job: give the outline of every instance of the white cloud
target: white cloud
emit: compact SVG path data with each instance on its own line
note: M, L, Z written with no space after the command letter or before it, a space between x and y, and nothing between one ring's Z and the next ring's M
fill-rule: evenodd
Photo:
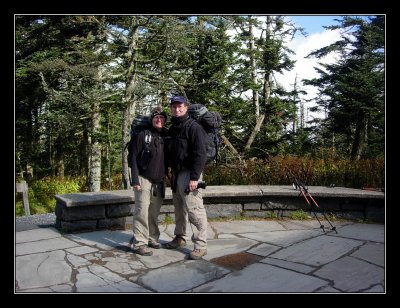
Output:
M284 74L275 74L276 81L288 91L292 90L297 73L297 82L299 89L306 91L308 94L302 98L309 100L315 98L317 91L316 87L305 86L301 83L301 79L310 79L318 77L318 73L313 68L318 66L317 62L328 63L332 63L336 62L335 54L332 53L321 59L311 58L304 58L313 51L329 45L341 39L339 30L324 30L320 32L315 32L305 37L301 35L297 35L292 41L287 44L288 48L294 51L295 55L291 55L291 59L296 60L296 63L293 69L289 72L284 72ZM254 35L259 38L260 35L260 29L256 28ZM244 95L250 97L252 95L250 90L241 95ZM265 15L257 18L261 21L265 21ZM234 30L227 32L232 36L236 34ZM306 103L308 108L316 104L311 103ZM317 114L310 114L311 117L321 117Z
M313 51L329 45L341 38L338 30L327 30L319 33L315 33L307 37L297 37L287 46L296 53L291 58L296 61L295 67L292 71L281 74L276 74L277 81L287 90L291 90L297 73L297 80L299 84L301 79L309 79L318 77L318 75L314 68L314 67L318 66L317 62L329 63L333 63L336 61L335 54L332 53L321 59L311 58L304 58ZM311 87L307 87L306 91L310 94L306 97L309 98L315 95L316 90Z
M317 88L310 86L304 86L301 81L303 79L310 79L319 77L314 68L319 66L316 62L327 63L333 63L337 61L335 53L331 53L321 59L311 58L304 58L313 51L329 45L341 39L339 30L328 30L321 32L312 34L307 37L297 37L287 46L296 53L291 58L296 61L295 67L290 72L286 72L283 74L275 74L276 81L284 87L288 91L292 90L297 73L297 83L298 89L306 91L307 95L299 97L305 100L313 100L317 94ZM320 118L323 116L322 112L318 113L307 113L306 121L312 118ZM311 102L305 102L305 107L308 108L315 106L315 103Z

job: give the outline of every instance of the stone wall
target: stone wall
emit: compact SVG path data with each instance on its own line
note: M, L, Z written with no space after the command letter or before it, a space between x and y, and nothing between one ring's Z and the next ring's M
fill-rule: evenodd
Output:
M328 214L333 215L338 218L353 219L377 222L385 222L385 204L384 193L345 188L309 187L309 191L319 207L308 205L303 196L299 195L299 191L295 190L290 186L263 186L252 185L248 186L209 186L202 192L208 218L233 217L238 216L272 218L290 217L296 211L302 210L310 217L323 217ZM122 229L131 228L132 218L131 210L134 205L134 192L126 190L93 193L84 193L56 195L56 227L65 232L93 231L103 229ZM160 223L166 220L174 221L174 209L172 203L172 192L167 188L166 197L159 216Z

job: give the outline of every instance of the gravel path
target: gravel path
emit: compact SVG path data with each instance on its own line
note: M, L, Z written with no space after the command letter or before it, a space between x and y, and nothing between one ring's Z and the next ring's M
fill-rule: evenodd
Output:
M29 230L40 228L50 227L54 227L55 226L56 218L55 213L50 213L46 214L33 215L17 217L15 219L15 230L16 232Z

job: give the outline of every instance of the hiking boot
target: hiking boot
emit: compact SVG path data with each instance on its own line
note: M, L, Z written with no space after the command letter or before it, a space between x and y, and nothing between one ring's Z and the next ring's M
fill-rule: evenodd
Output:
M205 249L194 249L189 255L189 259L197 260L200 259L207 254L207 250Z
M186 246L186 241L183 237L179 236L175 236L175 238L170 242L166 243L164 247L168 249L175 249L177 248Z
M131 246L132 251L136 254L138 254L144 256L150 256L154 253L151 250L150 251L146 245L143 245L138 247Z
M156 249L160 249L161 248L161 244L157 242L153 241L149 241L148 243L148 247Z

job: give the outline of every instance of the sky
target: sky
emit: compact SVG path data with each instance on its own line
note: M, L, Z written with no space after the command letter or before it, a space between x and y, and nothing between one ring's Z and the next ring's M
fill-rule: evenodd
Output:
M302 27L308 35L305 37L299 34L294 39L288 46L291 49L296 53L290 57L297 62L296 63L294 69L289 72L286 72L282 75L276 74L276 80L289 91L293 89L294 82L297 74L297 82L301 89L309 92L303 99L311 99L315 97L317 93L316 87L306 86L301 85L301 79L309 79L319 77L314 68L313 67L318 66L317 62L332 63L336 60L334 53L322 59L314 59L316 58L304 59L308 54L314 50L316 50L328 45L340 39L339 30L327 30L322 27L325 26L339 25L334 19L342 19L338 16L306 15L308 16L287 16L287 18L292 20L296 25ZM312 117L322 117L323 113L308 113L309 118L305 120L311 120ZM309 108L316 104L309 103L305 106Z
M289 91L293 89L293 85L297 74L297 82L299 83L301 79L311 79L319 76L313 67L318 66L317 62L330 63L336 62L336 57L333 53L321 59L312 58L308 59L303 58L313 51L329 45L341 39L339 30L328 30L323 28L323 26L331 26L341 24L334 19L342 20L342 16L338 15L306 15L300 16L288 15L287 18L294 22L298 26L302 27L308 34L307 38L301 35L297 35L292 42L287 46L296 53L291 58L297 61L293 70L282 75L276 74L276 80ZM316 87L306 86L300 84L301 88L309 93L303 99L312 99L316 97L317 91ZM321 119L324 115L322 111L318 113L307 113L308 117L306 121L317 117ZM307 109L315 105L315 103L311 102L306 104Z
M335 19L341 19L341 15L284 15L286 22L294 23L298 27L302 27L307 36L300 33L296 34L293 40L286 45L295 53L289 55L291 59L296 61L294 68L290 72L284 71L283 75L275 72L274 76L275 80L288 91L293 90L293 86L297 75L297 84L300 90L305 90L308 94L300 97L304 101L311 100L317 96L317 88L309 86L304 86L300 80L307 79L317 78L318 74L313 67L319 66L317 62L328 63L336 63L335 54L329 54L325 57L321 59L312 58L306 59L305 57L313 51L329 45L341 39L339 30L327 30L322 26L331 26L340 24ZM321 118L325 115L321 112L317 113L306 112L306 121L310 120L317 117ZM311 101L306 103L305 107L309 108L317 105ZM248 97L252 96L250 90L242 94ZM254 33L256 37L262 33L257 28ZM261 22L265 20L265 16L257 15Z
M340 19L340 16L320 15L304 15L300 16L290 16L288 17L298 25L304 28L306 32L311 33L322 32L326 30L321 26L326 26L337 25L337 22L333 20L336 19Z

